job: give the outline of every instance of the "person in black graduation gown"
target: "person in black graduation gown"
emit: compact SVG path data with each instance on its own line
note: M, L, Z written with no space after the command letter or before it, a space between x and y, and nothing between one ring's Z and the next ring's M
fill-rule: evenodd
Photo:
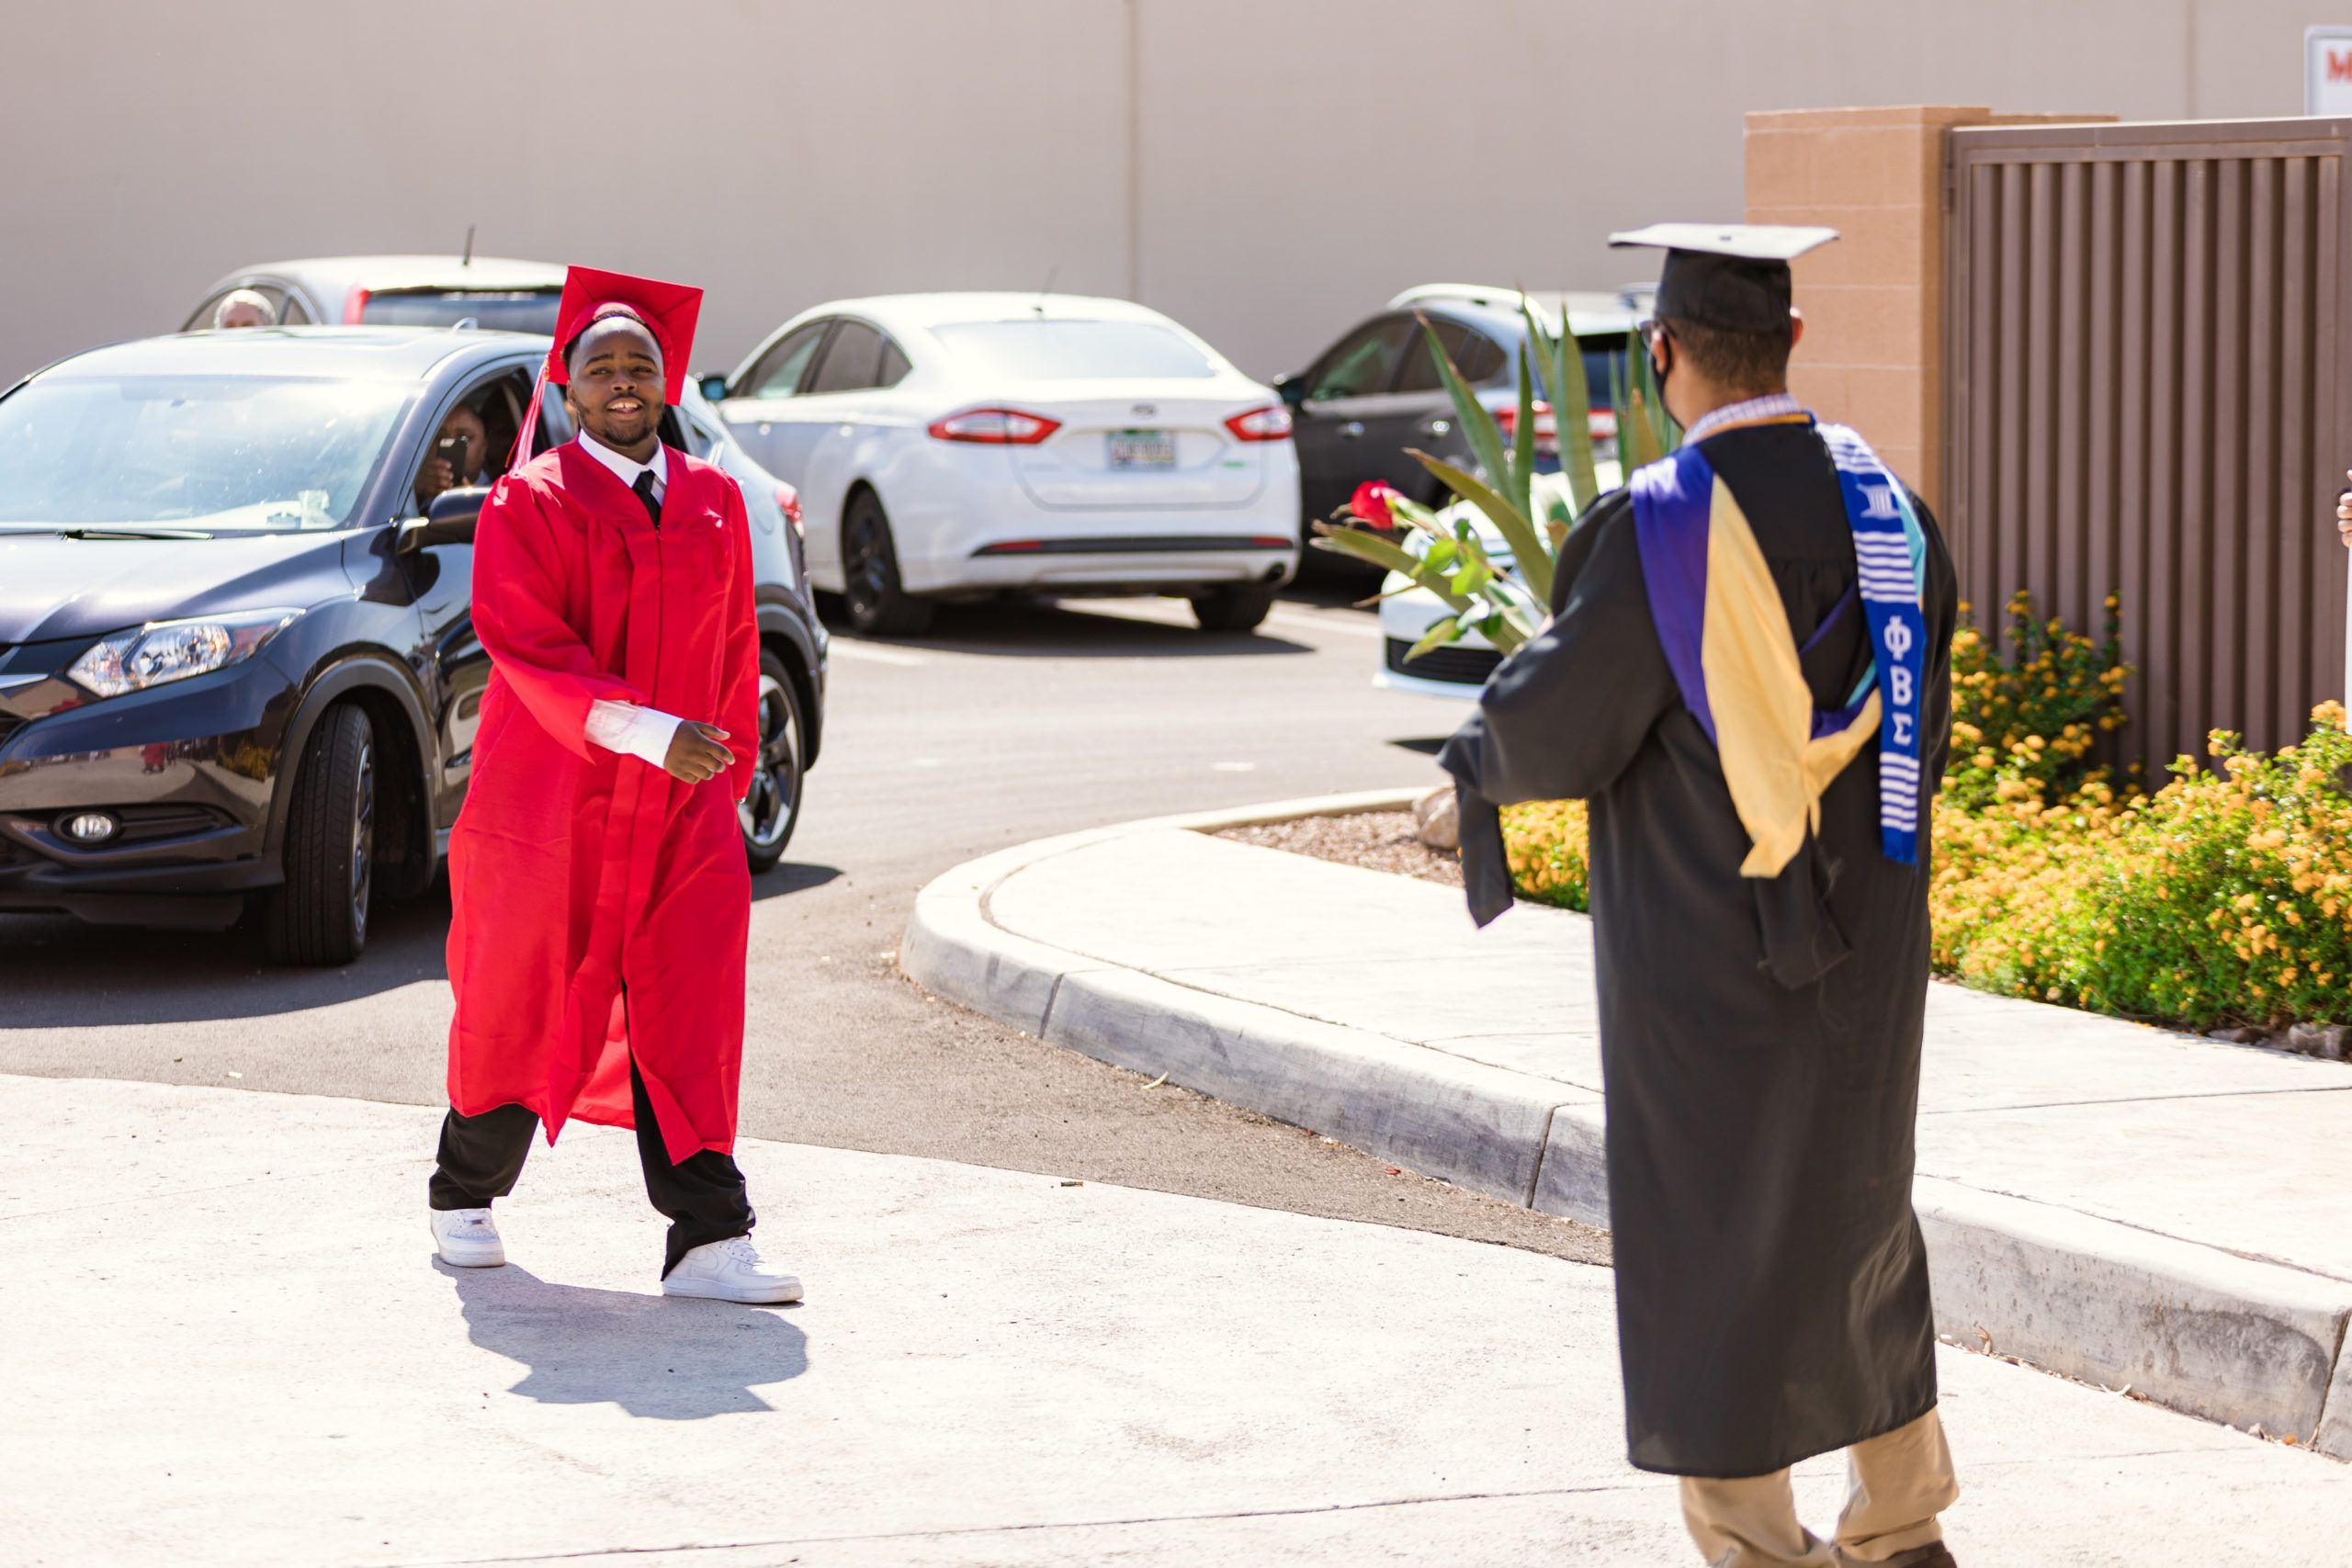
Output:
M1685 1520L1702 1554L1719 1568L1860 1562L1949 1565L1937 1517L1958 1495L1939 1421L1927 1259L1910 1197L1929 940L1926 870L1883 855L1875 735L1821 793L1818 829L1775 877L1742 876L1750 845L1713 743L1682 700L1653 621L1628 491L1597 500L1564 543L1547 627L1503 663L1439 760L1458 784L1465 880L1482 924L1511 899L1496 806L1532 800L1587 799L1604 1075L1609 1189L1630 1460L1638 1468L1681 1476ZM1786 393L1786 360L1804 324L1792 306L1788 258L1829 234L1675 225L1645 345L1668 404L1748 520L1786 611L1815 709L1836 709L1873 666L1870 631L1854 604L1858 558L1838 476L1820 436ZM1925 823L1948 750L1955 575L1933 521L1913 497L1925 539L1919 821ZM1804 1457L1848 1448L1854 1487L1831 1543L1799 1524L1786 1469Z

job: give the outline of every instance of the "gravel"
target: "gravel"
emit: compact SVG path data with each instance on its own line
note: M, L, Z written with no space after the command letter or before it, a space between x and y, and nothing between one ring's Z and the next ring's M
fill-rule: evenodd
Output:
M1407 874L1457 887L1464 885L1457 853L1431 849L1418 839L1411 812L1400 810L1306 818L1224 829L1217 836L1250 844L1380 871Z

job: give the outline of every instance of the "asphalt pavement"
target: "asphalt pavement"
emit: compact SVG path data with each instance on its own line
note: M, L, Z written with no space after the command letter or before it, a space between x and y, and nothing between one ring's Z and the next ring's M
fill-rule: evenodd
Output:
M1202 634L1179 600L1130 599L947 607L924 638L903 643L836 637L822 760L809 778L805 817L783 865L755 882L741 1128L745 1136L959 1161L1441 1232L1578 1258L1606 1257L1600 1234L1413 1176L1317 1136L1090 1060L927 997L898 974L894 952L918 887L952 864L1051 833L1174 811L1434 780L1429 755L1459 716L1453 704L1373 688L1381 643L1373 617L1338 592L1286 597L1258 636ZM0 1070L43 1076L111 1077L426 1105L440 1103L449 995L442 954L447 896L440 888L421 901L379 907L368 953L345 970L270 968L243 937L93 929L62 919L0 916ZM758 1192L765 1232L789 1234L789 1195ZM1335 953L1382 942L1379 931L1330 931Z

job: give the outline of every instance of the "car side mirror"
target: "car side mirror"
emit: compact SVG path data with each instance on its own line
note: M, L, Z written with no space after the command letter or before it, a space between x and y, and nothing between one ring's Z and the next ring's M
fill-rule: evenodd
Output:
M401 525L398 548L403 554L435 546L473 543L481 512L491 491L485 487L456 487L435 495L424 517L410 519Z
M1300 375L1285 374L1275 378L1272 385L1284 404L1295 410L1300 408L1305 401L1306 388L1305 378Z
M698 385L704 398L714 404L726 400L729 395L727 377L721 374L707 374L698 378Z

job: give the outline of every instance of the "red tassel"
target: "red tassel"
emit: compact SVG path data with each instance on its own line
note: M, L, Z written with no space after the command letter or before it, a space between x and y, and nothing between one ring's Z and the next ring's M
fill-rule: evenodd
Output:
M538 427L542 396L547 381L545 370L543 367L535 379L533 391L517 435L507 469L510 473L518 469L531 457L530 447L533 435Z

